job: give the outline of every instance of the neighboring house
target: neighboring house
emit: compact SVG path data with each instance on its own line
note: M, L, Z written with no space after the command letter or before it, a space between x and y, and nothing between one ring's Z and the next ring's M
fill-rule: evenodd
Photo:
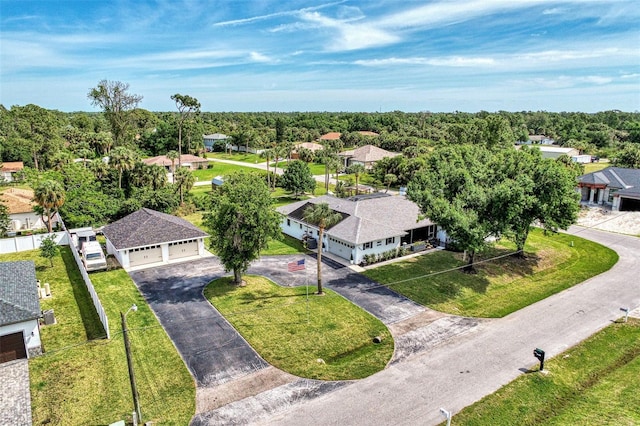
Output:
M318 239L318 227L303 221L304 210L311 204L327 203L332 210L343 215L341 221L325 230L323 244L324 250L356 264L360 263L365 255L383 253L397 248L404 244L437 239L445 242L446 236L436 225L427 219L418 220L419 208L416 204L402 196L393 196L381 193L362 195L344 199L326 195L278 207L277 211L284 216L281 224L282 232L299 240L310 237Z
M291 154L291 158L293 159L297 159L299 158L298 151L301 149L308 149L314 153L323 149L324 149L324 146L320 144L311 142L299 142L301 143L296 143L294 149Z
M34 208L37 204L33 201L34 193L32 190L15 188L7 188L0 196L0 200L7 205L10 221L11 219L10 231L14 232L38 230L47 228L46 218L34 212ZM53 226L55 227L60 221L57 212L53 217Z
M318 140L323 141L337 140L341 138L342 134L339 132L330 132L321 136ZM357 131L360 135L367 136L379 136L379 134L375 132L369 131Z
M5 162L0 164L1 165L0 172L0 181L13 182L15 178L14 174L24 169L24 165L23 162Z
M0 363L36 356L42 353L39 325L38 320L41 314L35 270L35 264L31 261L15 261L13 262L0 262Z
M534 144L545 145L551 145L555 144L555 140L544 135L529 135L528 139L525 141L518 141L517 144L522 145L530 145Z
M366 145L354 149L341 152L338 155L343 159L345 167L347 167L352 164L357 163L362 164L367 169L371 169L376 162L387 157L394 157L401 154L391 152L372 145Z
M549 146L537 145L532 148L539 149L541 153L543 158L547 158L556 159L562 155L566 155L571 158L575 157L577 158L580 154L579 150L574 148L569 147Z
M208 167L209 163L208 159L189 154L184 154L180 156L180 161L176 158L173 163L176 169L180 163L182 167L186 167L192 170L194 170ZM166 155L162 155L141 160L148 165L158 165L167 169L167 171L171 172L172 162Z
M590 205L599 205L610 206L613 211L640 211L640 169L631 169L615 167L609 167L605 169L580 176L578 186L581 196L581 202Z
M220 141L225 141L225 142L232 138L224 134L218 133L213 133L215 134L203 135L205 150L210 152L212 151L215 144Z
M178 217L144 208L104 227L103 233L106 238L107 252L114 255L125 269L153 264L164 264L179 260L181 261L203 257L207 253L204 246L204 238L209 235L187 221Z

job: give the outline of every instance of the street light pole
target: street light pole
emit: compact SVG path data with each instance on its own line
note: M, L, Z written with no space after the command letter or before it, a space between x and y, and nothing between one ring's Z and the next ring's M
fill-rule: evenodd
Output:
M123 335L124 342L127 359L128 369L134 405L135 413L137 417L137 421L142 422L141 411L140 413L139 397L136 385L135 377L133 367L127 324L126 323L126 315L132 310L137 312L137 307L134 303L124 315L121 311L121 316ZM134 420L134 425L138 424Z
M440 408L440 413L445 416L447 421L446 425L449 426L450 426L451 422L451 419L452 415L451 411L445 410L444 408Z

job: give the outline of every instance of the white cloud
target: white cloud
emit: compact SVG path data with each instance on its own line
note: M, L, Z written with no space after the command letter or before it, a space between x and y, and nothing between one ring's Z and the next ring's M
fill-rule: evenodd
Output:
M497 63L493 58L471 57L463 57L458 56L454 57L428 58L421 57L399 58L394 57L385 59L359 60L353 62L358 65L369 66L383 66L406 65L426 65L448 67L470 67L493 66Z
M266 63L267 62L272 62L272 59L267 56L260 53L253 51L255 52L250 52L249 56L251 60L251 61L256 62Z
M542 12L544 16L545 15L554 15L563 14L567 11L566 10L565 8L556 7L554 8L546 9Z

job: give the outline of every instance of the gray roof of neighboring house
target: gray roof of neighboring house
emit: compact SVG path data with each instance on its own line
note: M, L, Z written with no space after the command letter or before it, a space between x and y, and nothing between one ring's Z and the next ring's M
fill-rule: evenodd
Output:
M184 240L206 237L206 233L187 221L178 217L144 208L106 226L103 230L105 236L117 250L140 247Z
M619 189L618 193L631 193L636 194L640 189L640 169L632 169L616 167L609 167L602 170L586 174L579 177L579 182L585 184L603 184L610 188Z
M415 203L402 196L383 196L377 195L373 197L362 196L354 197L358 200L338 198L327 194L313 199L301 201L277 208L278 212L298 220L302 220L302 214L309 204L327 203L331 209L342 214L344 218L339 223L327 229L326 233L331 236L355 244L378 240L406 234L410 230L434 224L428 219L418 220L419 208Z
M16 261L12 262L0 262L0 326L26 321L38 318L40 314L40 306L38 296L38 291L36 282L35 265L33 261Z
M394 157L400 155L400 154L388 151L377 147L373 145L364 145L366 146L359 147L353 150L344 151L338 154L341 156L353 158L351 159L364 163L375 162L387 157Z

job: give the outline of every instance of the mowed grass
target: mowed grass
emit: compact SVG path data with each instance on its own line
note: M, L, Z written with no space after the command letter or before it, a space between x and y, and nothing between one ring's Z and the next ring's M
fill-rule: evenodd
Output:
M232 164L230 164L213 161L209 163L209 167L206 169L199 169L192 172L195 177L200 181L210 181L217 176L227 176L237 171L248 172L265 173L267 172L259 169Z
M239 161L249 163L257 163L266 162L266 159L261 157L257 154L241 152L232 152L231 154L225 153L217 152L215 153L207 153L208 158L228 160Z
M458 269L466 264L462 259L462 254L445 251L439 251L366 271L364 275L383 284L388 284L395 290L418 302L436 310L463 316L484 317L502 317L610 269L619 259L614 251L596 243L578 237L560 233L544 235L540 229L534 229L530 235L525 249L526 259L509 256L476 265L477 274L467 274ZM477 257L475 262L512 253L515 249L514 245L506 241ZM393 283L404 280L410 280L397 284Z
M630 319L628 323L615 323L565 353L545 362L545 368L550 374L544 375L535 372L523 375L511 383L454 416L452 423L458 425L476 426L489 425L588 425L635 425L640 424L640 353L640 320Z
M166 424L188 424L195 411L195 384L173 345L127 274L122 270L90 274L92 280L107 313L112 340L106 340L104 331L68 246L62 248L61 255L54 258L54 268L49 268L49 261L39 256L39 250L0 256L0 261L21 260L35 260L37 278L50 284L53 298L41 301L41 309L53 309L58 324L40 327L45 354L29 360L32 414L34 425L46 424L69 425L109 424L121 419L130 419L133 406L121 329L119 311L125 311L135 302L139 309L127 316L143 420Z
M594 172L602 170L612 165L611 163L605 162L597 162L592 163L588 163L584 164L584 172L585 174Z
M324 380L345 380L362 378L384 369L393 354L394 346L392 337L384 324L366 312L330 290L325 290L326 296L313 295L315 288L310 282L308 304L306 287L281 287L264 277L245 276L246 286L238 287L231 284L231 278L227 277L213 281L205 289L205 296L231 323L264 359L275 366L296 376ZM382 337L382 343L376 344L371 340L377 336Z

